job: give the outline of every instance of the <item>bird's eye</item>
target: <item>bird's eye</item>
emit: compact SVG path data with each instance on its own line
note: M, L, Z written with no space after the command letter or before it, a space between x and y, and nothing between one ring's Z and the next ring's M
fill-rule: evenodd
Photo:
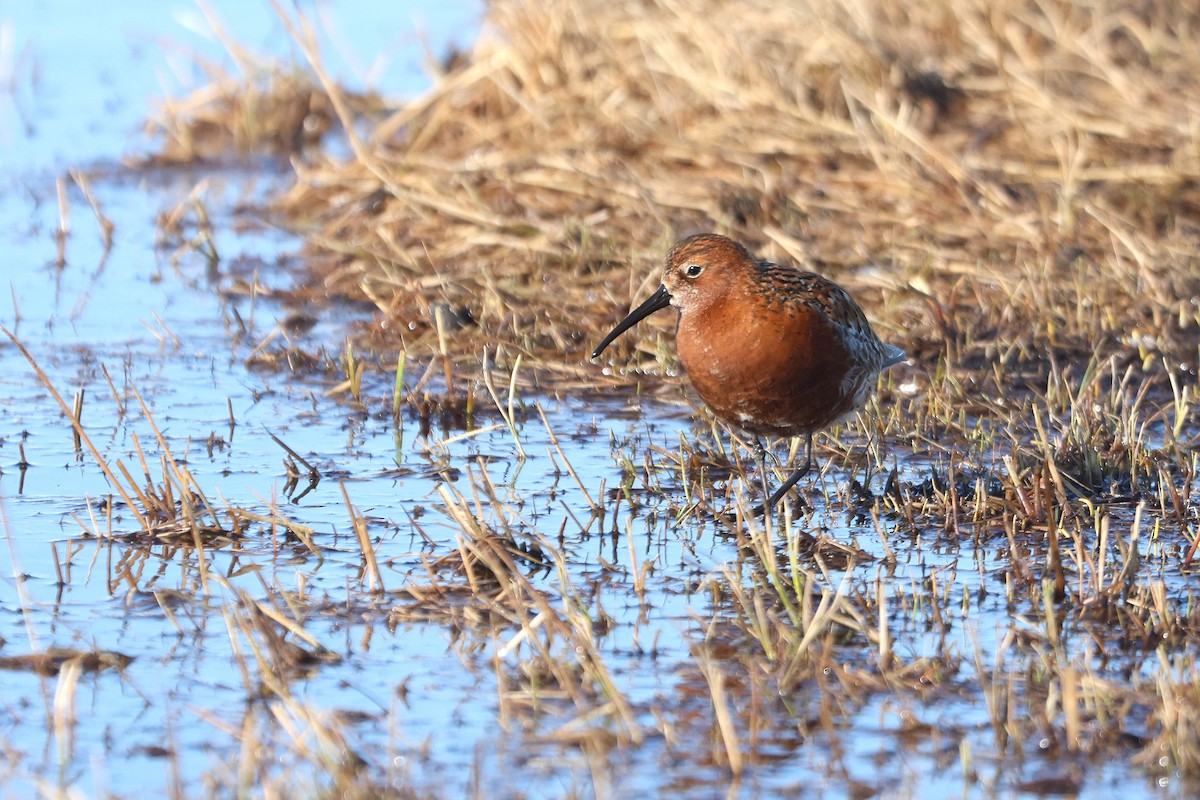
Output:
M689 278L697 278L703 271L703 266L696 264L690 264L685 269L685 276Z

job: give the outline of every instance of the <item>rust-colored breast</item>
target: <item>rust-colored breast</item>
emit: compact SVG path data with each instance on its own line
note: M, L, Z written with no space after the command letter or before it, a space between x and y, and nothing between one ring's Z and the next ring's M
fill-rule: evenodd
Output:
M864 375L843 328L809 303L765 303L753 292L736 292L700 313L682 315L677 338L680 358L701 399L720 417L755 434L794 436L816 431L842 418L863 401L865 382L875 375Z

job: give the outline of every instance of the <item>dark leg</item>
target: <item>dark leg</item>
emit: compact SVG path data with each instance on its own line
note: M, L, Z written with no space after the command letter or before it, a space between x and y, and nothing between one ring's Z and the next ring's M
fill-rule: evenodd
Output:
M765 510L771 510L776 504L797 482L807 474L812 465L813 434L809 433L807 439L806 456L804 465L796 470L770 497L765 504Z

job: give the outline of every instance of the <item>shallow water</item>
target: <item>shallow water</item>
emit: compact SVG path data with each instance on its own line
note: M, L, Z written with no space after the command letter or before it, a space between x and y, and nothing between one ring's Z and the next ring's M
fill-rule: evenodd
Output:
M685 406L632 400L522 396L521 403L543 409L584 489L565 473L537 413L517 425L525 457L483 393L477 428L421 431L410 414L395 423L389 413L392 375L369 371L361 406L328 391L345 377L335 367L348 324L371 318L369 309L334 303L297 309L239 290L248 277L287 287L293 239L272 230L234 231L229 208L279 177L233 170L214 176L208 194L220 263L156 248L155 215L176 206L197 183L194 173L124 171L116 160L146 146L135 133L162 81L193 74L184 52L220 53L190 4L122 3L100 19L84 18L71 3L31 5L0 11L0 70L14 77L14 91L0 95L0 243L8 292L0 320L28 347L67 402L84 391L83 424L103 457L140 475L139 447L161 483L156 429L211 502L287 518L312 529L312 548L269 523L252 523L243 537L205 547L208 587L191 547L124 540L136 524L119 502L110 523L103 506L114 492L90 453L76 451L67 419L13 345L0 341L0 486L5 540L0 591L0 657L58 648L112 651L132 659L126 667L81 675L72 700L68 677L0 670L0 782L5 794L225 794L262 777L236 778L239 756L256 742L311 739L302 712L334 716L375 780L452 797L473 791L485 796L840 796L859 786L889 795L1025 797L1044 794L1025 782L1069 777L1087 797L1151 790L1146 777L1127 766L1039 756L1042 744L1030 743L1025 764L988 760L993 734L978 698L936 694L928 704L869 693L840 723L841 734L780 729L739 783L714 761L683 757L681 751L714 746L706 723L601 755L612 770L596 769L582 750L554 743L550 734L573 717L550 708L533 731L497 729L498 674L517 673L518 657L494 655L516 630L462 630L449 619L388 624L393 595L372 595L345 498L365 518L386 590L423 582L423 560L445 554L463 530L445 510L442 488L473 497L489 478L509 516L482 515L561 551L573 590L614 619L596 645L645 731L654 730L655 708L706 720L712 705L693 654L717 605L703 583L737 558L737 544L716 524L676 523L671 505L652 491L637 514L613 508L623 458L640 468L651 444L673 453L684 435L705 438ZM920 593L941 584L953 587L947 607L972 606L942 634L920 610L895 614L896 655L913 661L943 651L938 637L949 636L965 663L950 683L972 684L974 654L990 666L1014 624L999 584L1007 552L854 516L845 498L801 523L861 548L862 562L828 569L828 587L871 592L877 578ZM333 51L395 54L379 87L402 95L420 88L418 26L434 49L470 38L476 3L317 6L337 23ZM238 663L247 653L245 596L292 610L323 653L296 671L289 688L298 706L253 702ZM333 354L315 369L288 373L245 366L279 322L297 310L316 317L314 327L290 339L300 349ZM65 264L55 265L56 177L69 168L88 169L99 205L116 227L108 254L84 196L68 182L71 212ZM236 40L284 56L291 48L269 9L212 3ZM272 433L322 472L321 484L295 503L285 497L285 455ZM291 768L293 785L310 794L323 784L318 760L281 747L275 775ZM900 463L899 477L918 484L931 465L913 458ZM816 484L838 498L847 475L834 466ZM550 595L563 586L552 570L529 579ZM609 511L603 525L590 520L584 490ZM682 482L665 469L657 477L677 504ZM364 72L334 58L336 74L354 84ZM976 782L963 781L964 751L975 753ZM874 469L869 486L878 494L887 476ZM810 686L795 703L816 703ZM141 411L134 390L146 401L153 423Z

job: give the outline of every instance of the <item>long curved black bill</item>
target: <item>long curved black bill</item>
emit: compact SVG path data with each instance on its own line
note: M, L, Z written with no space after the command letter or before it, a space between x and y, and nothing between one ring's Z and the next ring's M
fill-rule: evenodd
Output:
M671 296L665 285L660 285L659 289L640 305L628 314L600 343L591 354L591 358L597 358L617 337L635 324L656 311L666 307L670 304Z

